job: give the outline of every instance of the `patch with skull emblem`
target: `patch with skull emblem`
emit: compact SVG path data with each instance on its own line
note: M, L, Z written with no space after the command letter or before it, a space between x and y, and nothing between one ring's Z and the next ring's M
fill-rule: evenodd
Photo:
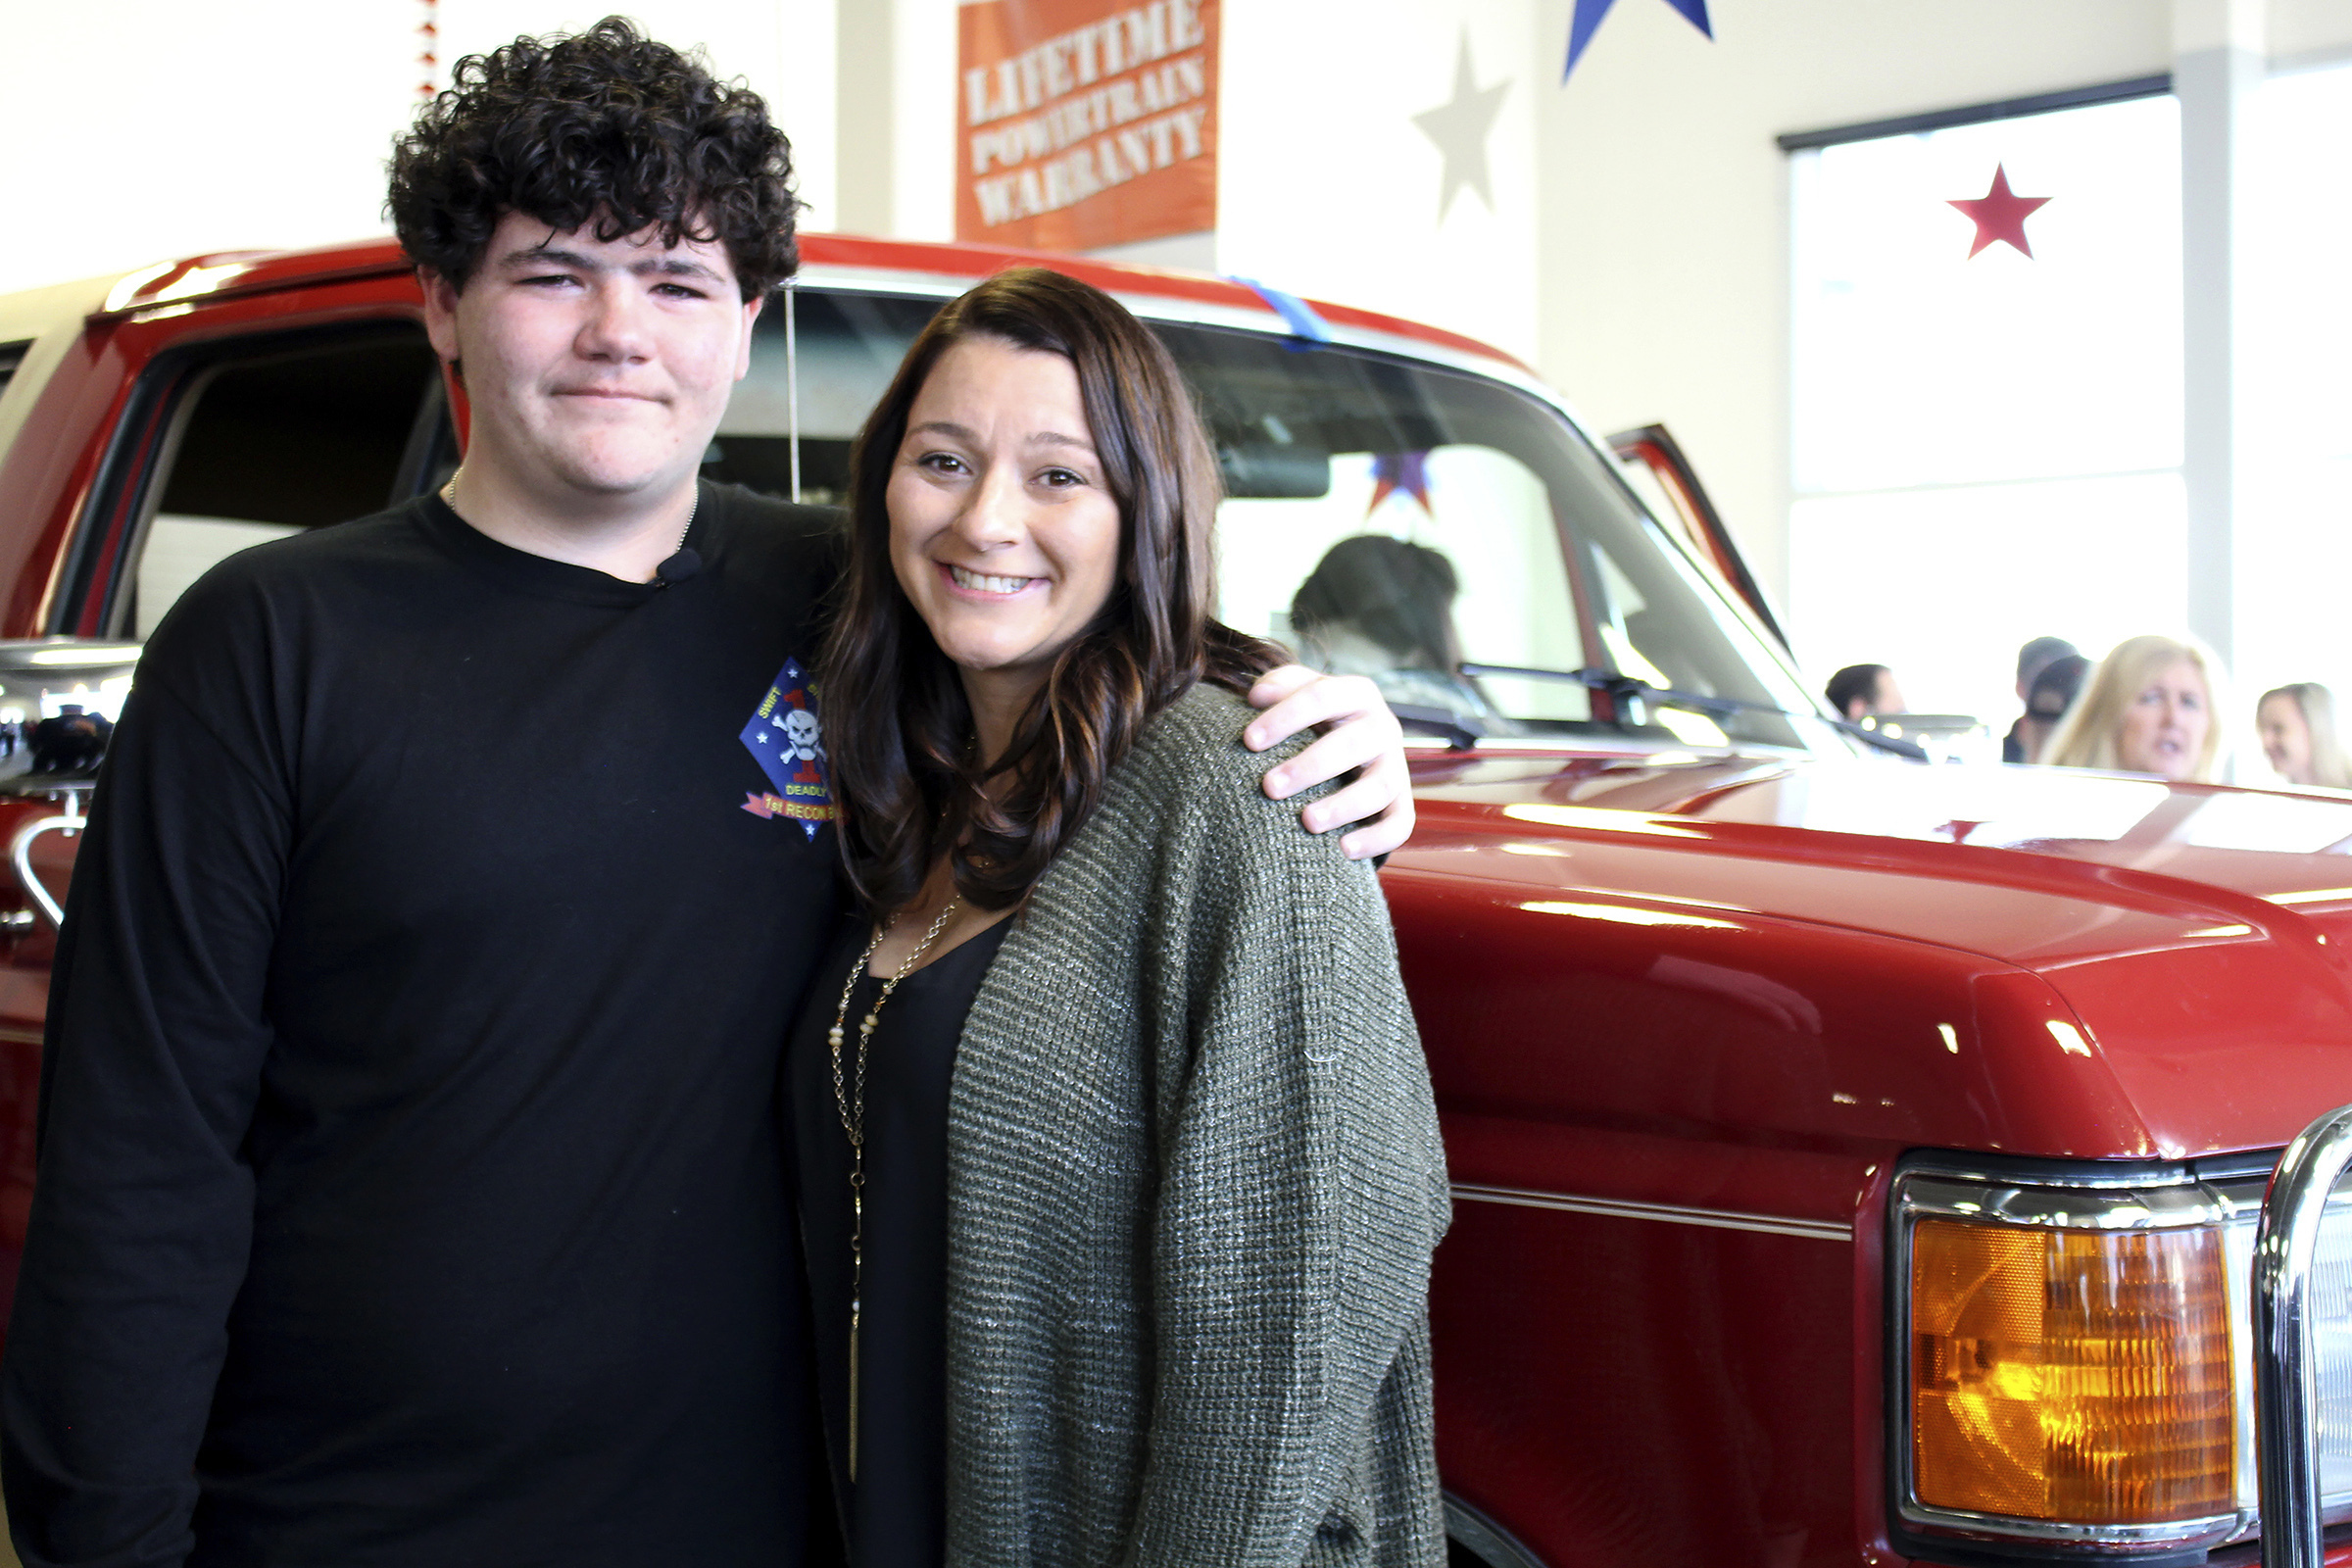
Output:
M783 817L798 822L812 840L822 824L839 815L831 794L819 713L805 672L795 660L788 660L739 737L775 788L767 792L747 792L741 809L763 818Z

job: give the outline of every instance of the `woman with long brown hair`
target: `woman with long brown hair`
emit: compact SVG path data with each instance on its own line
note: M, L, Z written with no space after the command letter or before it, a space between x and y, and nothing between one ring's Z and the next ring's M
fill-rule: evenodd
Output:
M852 568L820 675L844 857L862 912L839 940L788 1056L825 1422L855 1564L1441 1564L1446 1554L1431 1437L1425 1280L1448 1202L1429 1084L1373 873L1265 799L1238 737L1250 712L1239 695L1282 655L1211 618L1216 463L1175 366L1154 337L1106 295L1060 273L1031 268L999 275L947 308L918 340L861 435L854 465Z

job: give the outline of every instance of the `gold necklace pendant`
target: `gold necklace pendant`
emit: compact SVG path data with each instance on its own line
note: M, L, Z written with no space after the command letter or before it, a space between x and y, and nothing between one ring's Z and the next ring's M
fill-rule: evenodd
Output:
M862 1269L863 1125L865 1106L865 1083L870 1044L882 1007L944 931L959 906L959 897L953 894L921 940L884 984L859 1025L854 1079L845 1084L844 1056L846 1014L857 984L898 918L895 914L877 930L848 973L828 1039L837 1110L852 1155L850 1186L852 1201L851 1256L853 1268L849 1341L848 1476L854 1485L857 1479L859 1429L860 1336Z

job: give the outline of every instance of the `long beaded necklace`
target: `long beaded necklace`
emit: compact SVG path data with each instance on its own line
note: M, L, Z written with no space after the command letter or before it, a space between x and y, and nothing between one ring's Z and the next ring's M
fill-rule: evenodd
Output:
M849 1355L849 1408L848 1474L854 1484L858 1473L859 1391L859 1330L861 1309L863 1145L866 1074L870 1043L883 1005L943 932L959 906L959 896L952 896L919 942L885 984L859 1024L854 1089L845 1087L844 1054L846 1014L858 980L897 921L896 914L875 933L849 972L828 1037L837 1108L852 1154L850 1185L853 1206L851 1242L853 1268Z

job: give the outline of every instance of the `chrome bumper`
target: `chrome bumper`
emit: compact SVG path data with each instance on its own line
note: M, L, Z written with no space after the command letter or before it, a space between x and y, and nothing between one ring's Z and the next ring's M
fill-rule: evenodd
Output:
M2317 1356L2314 1344L2313 1274L2323 1216L2335 1184L2352 1163L2352 1104L2316 1119L2286 1148L2263 1202L2254 1250L2252 1277L2253 1362L2262 1562L2265 1568L2321 1568L2324 1560L2319 1457Z

